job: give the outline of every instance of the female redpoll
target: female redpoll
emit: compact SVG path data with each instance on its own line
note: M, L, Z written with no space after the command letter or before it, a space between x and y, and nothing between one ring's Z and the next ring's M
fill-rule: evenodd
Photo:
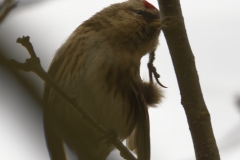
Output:
M70 36L57 52L53 60L49 69L49 75L69 94L75 96L79 104L95 118L98 122L106 128L112 128L116 130L120 140L127 139L127 145L131 150L135 152L140 160L150 160L150 142L149 127L148 106L153 106L160 102L162 94L156 84L143 82L140 76L140 59L147 53L156 49L161 26L159 11L152 5L144 0L129 0L125 2L114 4L97 13L78 27ZM44 121L46 140L50 155L52 160L66 160L63 144L65 143L76 153L79 159L84 160L104 160L113 149L113 147L106 144L101 138L102 136L85 120L80 117L73 108L54 91L49 86L45 86L44 95L44 99L47 104L44 114Z

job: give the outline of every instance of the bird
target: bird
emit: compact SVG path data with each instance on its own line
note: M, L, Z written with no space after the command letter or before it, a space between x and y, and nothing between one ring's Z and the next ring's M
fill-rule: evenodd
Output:
M120 141L126 140L127 147L136 154L139 160L150 160L150 131L148 107L155 107L162 101L163 95L162 89L154 82L143 81L140 75L141 58L148 53L156 50L161 29L160 14L159 10L146 0L129 0L122 2L113 4L101 10L78 26L57 51L50 65L48 72L49 76L68 94L75 97L80 106L86 110L97 122L105 128L111 128L115 130ZM112 150L114 149L114 145L108 145L101 139L102 135L84 119L61 97L49 86L45 83L44 88L43 100L46 104L44 111L44 129L47 146L51 160L67 160L64 145L65 143L77 156L79 160L105 160Z

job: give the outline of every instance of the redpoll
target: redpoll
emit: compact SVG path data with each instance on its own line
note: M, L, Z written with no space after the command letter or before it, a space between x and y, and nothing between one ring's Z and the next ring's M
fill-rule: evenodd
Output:
M150 160L150 144L148 106L153 106L159 103L162 97L162 93L155 83L151 83L143 82L140 76L140 60L147 53L155 50L158 44L158 37L160 33L160 13L153 5L144 0L129 0L125 2L114 4L97 13L78 27L70 36L57 52L53 60L49 69L49 74L55 81L59 85L69 94L75 96L79 104L87 111L102 125L106 128L113 128L118 134L118 138L122 140L127 139L127 146L137 154L139 160ZM52 160L66 160L63 144L65 143L76 153L79 159L88 160L104 160L115 147L107 145L101 138L102 136L85 120L80 117L67 102L61 98L61 97L46 84L44 92L44 99L47 104L47 107L44 112L44 123L46 139L49 152Z

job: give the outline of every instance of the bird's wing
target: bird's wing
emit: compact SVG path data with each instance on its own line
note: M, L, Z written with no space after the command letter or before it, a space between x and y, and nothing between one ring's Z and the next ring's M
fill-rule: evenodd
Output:
M132 132L130 136L126 139L126 143L129 149L131 150L136 154L137 154L139 160L150 160L150 131L149 120L148 109L143 96L144 95L140 94L142 92L135 92L135 97L136 101L135 103L138 111L137 112L137 124L135 128Z

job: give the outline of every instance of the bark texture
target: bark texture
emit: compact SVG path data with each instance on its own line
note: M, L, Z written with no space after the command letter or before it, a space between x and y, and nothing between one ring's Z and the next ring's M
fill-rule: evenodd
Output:
M162 29L167 42L170 53L174 67L181 95L181 102L184 108L187 118L194 146L196 158L198 160L220 160L220 157L213 132L211 123L210 119L210 115L207 108L203 97L195 64L195 59L190 46L187 35L185 27L180 4L179 0L158 0L161 14L161 18L163 25Z

